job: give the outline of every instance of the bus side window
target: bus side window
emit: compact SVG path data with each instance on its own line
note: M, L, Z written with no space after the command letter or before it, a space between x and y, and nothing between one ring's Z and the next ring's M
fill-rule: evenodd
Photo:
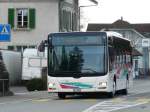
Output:
M114 56L115 52L114 49L111 47L109 47L109 70L111 71L113 69L114 65L115 55Z

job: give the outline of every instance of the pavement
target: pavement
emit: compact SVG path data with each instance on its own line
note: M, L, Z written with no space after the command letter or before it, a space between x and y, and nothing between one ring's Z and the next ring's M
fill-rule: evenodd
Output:
M25 86L13 86L9 88L11 89L10 90L14 93L16 94L19 93L28 93L29 92L26 88Z
M12 103L17 102L21 102L33 100L40 99L48 98L51 97L50 93L49 95L47 91L34 91L30 92L25 88L27 87L21 86L13 86L15 87L10 87L10 91L12 91L14 95L12 96L6 96L0 97L0 104Z
M133 82L133 86L129 89L129 93L133 94L137 94L150 92L150 77L144 77L146 78L134 79Z

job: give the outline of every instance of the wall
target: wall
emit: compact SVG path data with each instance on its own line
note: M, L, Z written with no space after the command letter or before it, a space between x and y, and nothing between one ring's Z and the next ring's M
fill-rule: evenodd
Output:
M21 54L20 52L9 51L5 50L1 50L3 58L3 61L7 71L9 73L10 85L15 85L20 84L21 78L21 69L22 65Z
M11 41L12 42L1 42L0 45L1 48L8 48L5 46L10 45L37 45L41 40L46 39L47 39L47 35L52 32L58 32L59 30L59 16L58 11L59 9L58 0L42 0L44 1L36 0L38 1L32 0L25 0L23 1L27 1L26 2L22 2L23 0L21 2L18 2L18 0L13 0L16 2L2 2L2 0L0 0L0 23L5 24L9 23L8 22L8 8L35 8L36 10L36 25L35 29L26 31L24 30L25 31L12 30Z

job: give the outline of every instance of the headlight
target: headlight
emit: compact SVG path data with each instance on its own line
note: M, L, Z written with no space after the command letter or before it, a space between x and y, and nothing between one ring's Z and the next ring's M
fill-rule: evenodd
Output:
M56 83L49 83L48 86L50 88L54 88L55 84Z
M107 82L100 82L99 85L101 87L107 87Z

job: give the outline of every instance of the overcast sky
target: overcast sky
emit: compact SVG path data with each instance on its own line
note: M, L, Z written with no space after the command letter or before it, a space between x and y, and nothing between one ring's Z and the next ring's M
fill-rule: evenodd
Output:
M91 23L112 23L117 20L123 17L124 20L129 22L130 23L150 23L150 0L97 0L99 1L99 5L97 6L86 7L82 8L82 10L84 13L84 17L86 17L88 22ZM84 4L85 2L84 0L80 0L83 1Z

